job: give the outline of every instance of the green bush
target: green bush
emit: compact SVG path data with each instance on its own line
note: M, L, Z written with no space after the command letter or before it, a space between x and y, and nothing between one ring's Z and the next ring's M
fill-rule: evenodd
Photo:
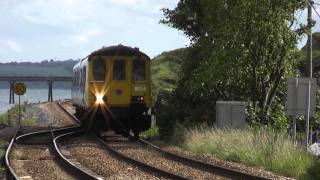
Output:
M27 101L24 101L21 105L21 116L22 122L21 120L22 125L26 126L30 126L35 124L36 123L38 114L35 111L35 106L34 108L31 104L30 106ZM15 126L19 116L19 106L20 105L16 104L14 106L5 113L0 115L0 124L4 124L10 126Z
M144 131L141 135L141 137L148 139L150 138L154 138L159 136L159 128L157 127L152 127L146 131Z
M7 114L0 114L0 124L8 125L9 123L8 117Z
M159 129L156 125L156 122L154 117L152 117L151 122L151 127L147 130L141 133L140 136L147 139L154 138L160 137L159 136Z
M313 156L302 149L294 145L290 142L290 138L285 132L277 132L268 128L255 129L251 128L239 130L225 129L222 130L202 126L189 130L185 130L184 136L189 138L185 138L182 145L186 149L199 154L208 153L213 154L223 159L247 164L253 166L262 167L270 171L286 176L305 179L315 179L320 176L319 163Z
M161 105L161 109L157 116L156 124L159 129L159 132L160 138L165 139L166 139L170 138L173 133L177 119L178 114L176 110L172 105L167 104L165 105Z
M0 139L0 159L2 159L5 153L5 147L9 144L5 141ZM0 163L0 177L1 177L5 169L3 169L5 168L1 166L1 165Z

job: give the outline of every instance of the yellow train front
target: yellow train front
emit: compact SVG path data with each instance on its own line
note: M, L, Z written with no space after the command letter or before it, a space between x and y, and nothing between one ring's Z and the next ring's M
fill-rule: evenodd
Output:
M148 113L151 103L151 89L150 66L150 58L136 48L120 45L118 46L105 47L93 52L87 57L83 59L74 66L73 71L72 99L76 106L76 116L89 128L99 129L110 128L121 133L128 133L132 131L136 137L140 132L150 128L151 123L151 119Z

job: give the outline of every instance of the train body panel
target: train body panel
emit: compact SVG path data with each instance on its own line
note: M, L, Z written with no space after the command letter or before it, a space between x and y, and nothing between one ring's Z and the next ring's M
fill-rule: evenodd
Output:
M90 109L100 107L101 103L114 115L116 119L122 119L124 126L128 129L139 131L147 129L150 125L150 118L147 112L151 104L151 89L150 66L150 57L136 49L120 45L101 49L92 53L86 58L82 60L74 66L73 73L73 77L72 98L78 108L80 108L85 112L89 112Z

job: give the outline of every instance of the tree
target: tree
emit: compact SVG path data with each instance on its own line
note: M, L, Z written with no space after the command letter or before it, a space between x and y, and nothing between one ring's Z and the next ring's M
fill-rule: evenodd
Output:
M306 0L240 0L236 1L230 0L180 0L175 9L171 10L167 9L163 9L165 17L161 22L178 29L182 31L191 39L193 50L191 50L190 57L183 67L183 78L177 91L183 91L184 97L194 97L190 99L197 99L196 103L209 100L243 100L249 102L247 110L252 119L264 124L275 124L279 116L283 117L287 77L295 75L295 60L298 55L298 50L296 46L297 41L301 38L301 29L297 31L292 30L291 26L296 20L294 14L297 10L304 8L306 5Z

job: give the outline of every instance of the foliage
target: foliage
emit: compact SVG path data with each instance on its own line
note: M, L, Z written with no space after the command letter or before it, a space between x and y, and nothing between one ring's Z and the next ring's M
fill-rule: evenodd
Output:
M159 135L159 131L158 127L155 126L150 128L146 131L145 131L141 134L139 135L142 137L147 139L154 138L158 137Z
M179 80L180 74L181 65L185 58L185 53L187 49L181 48L182 49L177 49L172 51L166 52L164 52L151 60L151 67L152 89L152 95L154 102L160 90L173 91L176 87Z
M175 126L175 123L178 116L178 114L177 110L173 105L169 104L160 104L156 113L156 125L157 125L160 136L160 138L165 139L167 139L173 134ZM167 103L166 101L165 103Z
M2 159L5 153L5 149L4 151L5 147L9 144L5 141L0 139L0 161ZM4 167L1 166L1 163L0 165L0 176L1 178L3 171L4 173Z
M244 163L253 166L263 167L267 170L287 176L304 179L313 179L320 176L320 171L316 171L319 167L319 161L317 160L311 155L298 147L293 145L290 141L290 137L284 132L279 132L269 128L264 128L260 129L256 128L251 128L239 130L234 130L228 129L220 130L213 128L209 128L206 126L198 126L197 128L187 129L184 130L184 137L189 137L184 139L182 146L188 150L200 154L207 153L212 154L220 158L232 161Z
M154 118L153 116L151 123L151 127L147 130L141 133L140 136L147 139L153 138L157 138L159 135L159 129L156 125L156 123Z
M320 32L315 32L311 35L313 36L312 47L312 56L313 62L319 61L320 57ZM299 69L302 73L302 74L306 74L306 69L307 61L306 63L307 57L307 43L301 50L300 54L301 54L300 56L297 60L297 62ZM314 73L316 73L315 71Z
M9 125L9 122L7 114L0 114L0 124L5 125Z
M25 100L21 105L21 122L23 126L30 126L35 124L37 120L38 119L37 114L33 109L32 105L28 104L27 100L26 102ZM0 115L0 124L9 125L7 126L12 126L16 125L19 115L19 106L20 105L16 104L14 106L5 113Z
M298 31L293 31L290 26L296 21L294 12L305 7L307 1L301 0L280 1L268 0L254 1L240 0L236 2L225 0L181 0L173 10L163 9L165 17L161 22L183 31L192 40L192 45L182 66L182 76L174 95L177 102L176 108L181 109L184 115L183 123L187 123L189 117L196 111L205 119L210 120L213 114L207 114L215 108L213 103L217 100L235 100L248 102L247 111L249 120L254 123L270 124L280 129L288 127L288 119L285 114L286 83L288 77L296 75L296 64L295 59L300 55L296 46L304 27Z

